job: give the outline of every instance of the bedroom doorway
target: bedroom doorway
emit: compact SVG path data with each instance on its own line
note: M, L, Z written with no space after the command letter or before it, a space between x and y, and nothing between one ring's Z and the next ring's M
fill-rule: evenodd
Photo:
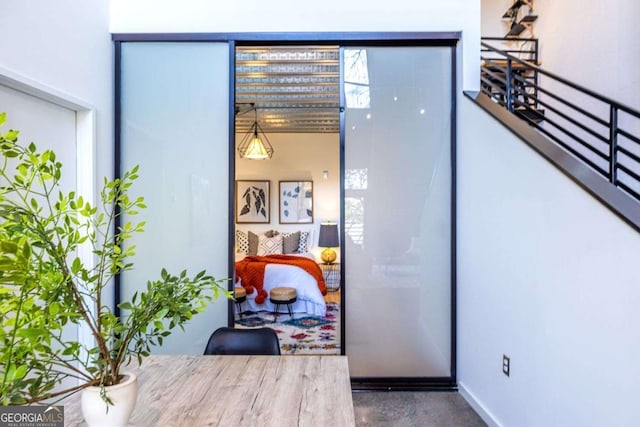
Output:
M317 354L343 354L341 263L324 264L321 258L320 235L323 223L337 233L340 228L340 52L338 45L247 45L235 46L235 153L234 214L236 271L242 271L240 284L234 284L241 292L251 291L246 295L237 294L238 303L233 305L233 326L240 328L269 327L275 329L279 336L282 354L302 355ZM251 153L256 135L264 146L256 153ZM278 305L273 298L279 298L282 304Z

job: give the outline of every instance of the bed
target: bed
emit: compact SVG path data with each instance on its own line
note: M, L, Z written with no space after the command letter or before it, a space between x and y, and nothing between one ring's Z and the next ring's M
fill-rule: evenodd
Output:
M264 270L264 279L262 283L263 290L269 293L272 288L285 286L295 288L297 293L297 301L291 305L293 313L306 313L318 316L324 316L326 313L326 304L320 287L317 281L313 276L303 269L294 265L268 263ZM274 311L275 307L267 298L261 303L256 302L258 292L254 289L252 293L247 292L247 298L245 303L243 303L243 310L260 311L264 310L269 311ZM313 254L308 253L304 253L295 255L299 257L304 257L314 260ZM242 280L238 279L236 286L242 286ZM236 261L244 260L244 256L236 257Z

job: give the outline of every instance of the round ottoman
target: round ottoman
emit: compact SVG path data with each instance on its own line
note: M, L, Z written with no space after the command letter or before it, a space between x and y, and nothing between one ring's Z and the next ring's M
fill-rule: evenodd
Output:
M242 287L235 287L234 290L234 298L238 313L240 317L243 315L241 304L246 301L246 290Z
M292 317L292 311L291 304L295 303L297 299L297 293L295 288L289 287L277 287L272 289L271 290L269 296L270 300L275 306L274 322L276 320L279 313L279 309L280 305L286 305L288 310L289 315Z

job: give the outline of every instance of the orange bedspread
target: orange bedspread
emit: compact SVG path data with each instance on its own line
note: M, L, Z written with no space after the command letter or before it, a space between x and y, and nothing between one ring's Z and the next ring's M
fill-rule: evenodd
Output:
M256 303L261 304L267 299L267 293L263 288L264 274L267 263L294 265L302 269L311 275L317 282L322 295L326 295L326 286L322 272L316 262L309 258L299 256L283 255L270 255L268 256L248 256L241 260L235 263L236 277L236 281L241 278L241 284L249 294L253 293L254 289L258 292L255 299Z

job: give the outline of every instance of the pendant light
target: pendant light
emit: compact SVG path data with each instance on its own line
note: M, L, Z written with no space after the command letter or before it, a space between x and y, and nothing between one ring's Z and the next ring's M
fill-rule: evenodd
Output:
M258 123L257 107L254 107L255 119L249 130L244 136L238 146L239 157L254 160L262 160L273 157L273 148L261 127Z

